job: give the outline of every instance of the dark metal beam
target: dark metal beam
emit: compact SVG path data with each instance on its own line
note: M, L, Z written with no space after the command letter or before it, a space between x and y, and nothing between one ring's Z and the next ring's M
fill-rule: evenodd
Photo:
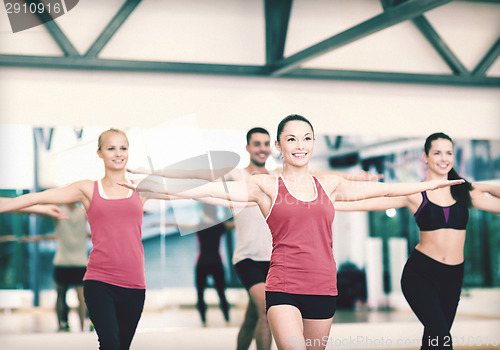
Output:
M465 66L464 66L431 25L424 15L419 15L412 20L415 26L416 26L447 64L454 74L471 74ZM399 4L403 3L406 0L381 0L381 4L385 10Z
M80 56L79 52L78 52L73 45L60 28L54 21L51 15L45 10L46 6L43 6L44 12L39 12L35 11L36 15L44 25L47 30L52 37L60 48L65 56ZM26 4L33 3L38 5L42 2L39 0L25 0Z
M117 13L102 32L85 54L85 56L90 57L96 57L117 31L135 9L142 0L127 0L122 6Z
M92 57L86 57L82 56L76 57L27 56L15 55L0 55L0 66L23 67L65 69L98 70L119 71L156 72L183 73L224 75L267 76L267 68L263 66L233 65L190 63L147 61L140 61L103 59Z
M457 1L465 2L480 3L488 3L500 5L500 0L454 0Z
M58 69L69 69L115 71L136 72L149 72L195 74L264 77L269 77L269 72L266 66L225 65L165 62L137 61L114 60L84 57L65 57L0 55L0 66ZM449 75L415 74L380 72L352 71L311 69L298 69L285 75L277 77L282 78L319 79L328 80L345 80L402 83L410 83L463 86L491 87L500 88L500 78L488 77L481 75L476 76L470 75Z
M284 74L296 68L306 61L332 50L348 44L354 41L404 21L415 17L427 11L450 2L451 0L410 0L406 2L388 9L381 14L374 17L360 24L321 42L282 60L272 67L272 75L279 75Z
M458 86L481 87L487 87L500 88L500 78L495 77L451 75L427 74L417 74L382 72L356 71L335 70L313 69L302 69L302 68L281 76L283 78L300 78L304 79L362 81L421 84L434 85L449 85Z
M500 37L493 45L490 49L478 64L475 69L474 69L472 74L475 76L480 75L484 75L498 57L500 54Z
M266 65L272 65L283 58L287 32L292 4L292 0L265 0L266 42Z
M442 39L425 17L422 15L414 18L413 22L420 31L434 48L447 64L450 68L455 74L469 75L470 74L469 70L465 67L452 51Z

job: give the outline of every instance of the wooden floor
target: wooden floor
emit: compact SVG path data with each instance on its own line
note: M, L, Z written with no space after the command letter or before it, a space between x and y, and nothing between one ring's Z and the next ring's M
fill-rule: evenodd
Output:
M171 308L159 311L144 311L130 350L164 350L168 349L183 350L231 350L236 348L236 338L245 310L240 307L231 309L231 322L226 326L219 309L211 307L207 315L208 327L202 327L197 312L192 308ZM379 312L361 311L355 312L338 310L328 339L316 340L327 344L327 350L346 349L356 350L361 349L419 349L422 331L422 327L411 313L401 312ZM0 312L0 350L31 350L38 349L45 350L81 350L98 349L97 335L87 330L83 332L79 331L76 313L72 311L70 315L71 332L65 333L56 333L56 317L52 309L35 309ZM458 316L451 333L455 338L454 349L500 349L500 319L464 316ZM255 350L255 344L251 344L251 350Z

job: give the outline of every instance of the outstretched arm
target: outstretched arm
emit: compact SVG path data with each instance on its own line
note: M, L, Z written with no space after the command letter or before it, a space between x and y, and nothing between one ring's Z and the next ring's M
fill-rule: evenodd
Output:
M68 219L69 217L61 211L61 210L58 206L50 204L45 205L36 205L20 209L19 212L32 213L44 215L52 217L56 219ZM11 198L0 198L0 205L4 204L8 205Z
M204 198L195 199L198 201L229 208L245 208L247 207L256 206L257 204L253 202L237 202L215 198L209 197L202 197ZM150 192L141 192L141 197L149 199L168 200L172 200L187 199L182 197Z
M464 182L464 179L454 180L436 180L414 183L386 183L351 181L343 179L342 178L332 194L336 202L337 201L349 201L367 199L377 197L393 197L410 195L416 193L459 184Z
M7 198L0 203L0 212L17 211L40 204L63 204L77 202L82 202L84 199L84 195L82 190L83 180L64 187L51 189L41 192L31 193L14 198Z
M57 240L57 235L55 234L48 234L46 235L42 235L28 236L24 236L18 240L21 242L36 242L40 241Z
M473 206L478 209L500 214L500 198L486 195L481 191L476 188L470 192Z
M152 171L143 167L141 167L134 169L127 169L127 171L133 174L152 175L175 179L196 179L210 181L214 181L220 179L222 173L227 178L231 178L232 173L238 169L233 168L209 169L203 169L203 168L194 170L182 169L163 169Z
M60 220L69 219L69 216L68 216L63 212L61 210L57 205L50 204L46 204L44 205L38 205L31 207L23 209L20 211L26 212L26 211L30 212L44 215L49 216L55 219Z
M256 183L250 178L245 181L223 182L212 182L199 186L193 188L192 185L166 185L155 181L151 179L145 179L136 185L134 184L118 183L122 186L133 189L142 195L144 193L153 193L158 194L198 200L202 198L213 198L235 202L255 202L258 200L257 195L260 190Z
M500 198L500 186L496 186L491 184L485 183L474 183L473 186L474 189L484 193L488 193L493 196Z
M335 201L335 209L338 211L380 211L387 210L392 208L397 209L408 206L408 196L401 196L397 197L379 197L356 201Z
M377 181L383 178L383 174L372 174L366 171L362 171L357 174L350 174L340 171L331 170L327 171L311 171L312 175L317 177L320 176L335 175L351 181Z

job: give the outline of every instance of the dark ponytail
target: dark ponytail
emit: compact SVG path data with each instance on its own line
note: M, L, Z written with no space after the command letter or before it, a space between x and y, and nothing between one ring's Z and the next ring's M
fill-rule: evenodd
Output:
M451 195L458 203L462 203L470 207L472 206L472 202L471 198L470 193L473 189L472 184L466 180L464 183L459 185L451 186ZM433 141L440 139L444 139L450 141L453 145L453 140L447 135L443 133L434 133L427 138L424 146L425 154L428 156ZM463 179L452 167L448 174L448 179L450 180Z
M469 208L472 206L472 202L470 192L474 189L471 183L464 179L466 181L462 184L451 186L451 192L452 196L457 202L466 204ZM462 179L453 168L452 168L448 174L448 180Z

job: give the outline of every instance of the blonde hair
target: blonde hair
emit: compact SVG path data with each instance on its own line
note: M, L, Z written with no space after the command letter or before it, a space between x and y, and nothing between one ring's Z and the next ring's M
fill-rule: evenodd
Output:
M102 150L101 149L105 136L110 133L117 133L122 134L125 138L128 144L129 142L125 132L121 130L115 128L111 128L103 132L99 135L98 142L98 150Z

